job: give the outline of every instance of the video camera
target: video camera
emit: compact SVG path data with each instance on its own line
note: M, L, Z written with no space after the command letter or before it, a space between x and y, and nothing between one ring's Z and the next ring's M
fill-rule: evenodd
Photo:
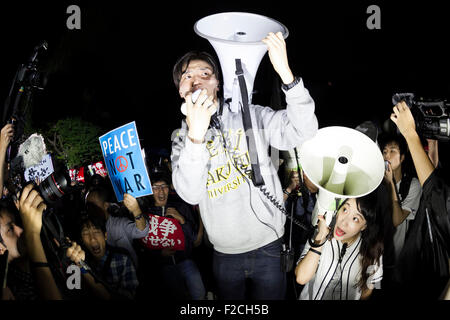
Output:
M39 164L46 153L43 138L36 134L27 137L24 133L24 129L29 117L31 117L31 109L34 93L43 90L47 82L47 77L45 73L40 71L39 64L42 55L48 48L47 41L41 41L33 50L27 61L21 64L15 73L9 93L5 101L2 117L2 124L10 123L14 125L14 136L7 151L8 175L5 185L12 199L17 199L18 195L28 183L33 183L35 189L42 197L47 205L42 221L43 225L43 243L45 247L53 251L53 255L48 256L49 262L52 267L59 265L61 256L53 246L52 238L58 240L62 248L65 237L55 209L58 199L71 192L70 178L68 173L63 168L56 170L38 184L33 180L27 181L25 174L27 169ZM66 274L62 274L62 279Z
M446 100L432 100L416 99L414 93L397 93L392 96L392 103L395 105L403 101L408 105L415 120L417 132L424 138L442 141L450 141L450 119L449 115L450 105Z
M48 50L48 43L44 40L35 46L26 63L21 63L14 77L12 83L8 96L5 101L2 122L5 123L12 123L14 126L14 136L7 154L7 162L9 166L9 175L5 184L13 199L19 194L28 182L25 178L25 171L29 168L39 164L46 154L45 145L42 137L36 134L32 134L28 139L24 134L24 129L27 119L30 115L30 107L32 104L33 96L36 91L42 91L46 85L47 81L47 77L45 73L40 71L39 64L43 53ZM47 216L51 216L52 210L51 206L55 204L59 198L71 191L70 180L69 174L63 170L56 170L37 185L35 181L31 181L35 185L34 187L46 202L49 208L44 216L44 221Z
M25 117L29 111L29 106L32 104L33 94L37 90L42 91L47 83L47 75L38 69L38 64L41 53L48 49L48 43L45 41L41 41L34 49L27 62L20 65L13 79L11 87L7 98L5 101L2 119L2 124L9 123L14 124L15 132L12 142L13 145L17 140L21 139L26 121Z

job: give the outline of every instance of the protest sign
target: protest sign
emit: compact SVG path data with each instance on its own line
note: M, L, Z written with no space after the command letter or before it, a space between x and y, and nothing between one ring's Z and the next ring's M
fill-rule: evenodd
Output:
M150 227L149 228L149 232L147 236L141 239L142 243L149 249L157 250L166 248L176 250L185 250L185 239L184 234L182 230L181 224L175 219L151 214L148 214Z
M99 138L100 143L105 164L115 192L116 197L119 202L123 200L124 193L127 193L136 198L153 194L150 181L141 149L135 122L133 121L109 132Z
M69 174L71 181L72 182L76 182L77 180L78 170L76 169L69 169Z
M103 162L104 161L98 161L87 166L90 176L97 174L103 177L105 177L108 175L107 170ZM84 166L79 169L73 168L75 169L69 169L69 174L72 182L80 182L84 183L85 181L85 170Z
M81 182L84 183L85 181L84 167L81 167L80 170L77 171L76 176L76 180L77 182Z
M106 169L102 161L98 161L98 162L92 164L87 167L92 171L91 175L98 174L103 177L106 177L107 175Z
M34 166L27 168L24 173L24 177L26 181L33 181L37 178L41 181L45 180L46 178L54 172L54 169L52 161L51 156L50 154L46 154L42 159L40 163Z

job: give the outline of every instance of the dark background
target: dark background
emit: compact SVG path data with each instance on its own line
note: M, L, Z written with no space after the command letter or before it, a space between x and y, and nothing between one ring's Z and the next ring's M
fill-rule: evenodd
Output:
M1 57L0 62L0 104L5 100L17 67L27 61L35 45L45 39L49 44L49 49L41 64L48 75L47 88L35 97L32 120L34 127L42 127L52 121L69 116L80 116L102 127L106 132L130 121L136 121L142 146L148 149L163 147L170 150L172 130L180 127L182 115L179 111L180 99L172 81L172 68L177 59L186 52L193 49L205 50L215 54L208 41L196 35L192 27L198 19L211 14L228 11L244 11L266 15L283 23L290 30L287 44L290 66L294 73L302 77L316 103L316 112L320 127L335 125L353 127L368 119L380 124L389 117L392 109L391 97L394 92L414 92L419 96L434 98L447 98L450 91L448 42L449 26L448 12L443 5L429 1L412 2L348 1L275 1L267 2L228 1L164 2L148 1L93 2L75 1L1 3L0 8ZM267 55L261 63L257 76L253 101L266 106L277 100L277 80ZM380 5L381 12L381 30L370 30L366 27L367 7L372 4ZM67 6L77 4L81 9L81 30L67 30ZM274 104L273 109L282 107ZM441 150L449 147L443 144Z

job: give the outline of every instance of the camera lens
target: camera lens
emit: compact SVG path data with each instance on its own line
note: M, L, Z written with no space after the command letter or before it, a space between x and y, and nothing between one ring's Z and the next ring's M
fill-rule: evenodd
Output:
M59 173L54 172L42 182L39 186L40 193L44 199L48 203L53 203L55 202L70 190L70 180L65 174Z

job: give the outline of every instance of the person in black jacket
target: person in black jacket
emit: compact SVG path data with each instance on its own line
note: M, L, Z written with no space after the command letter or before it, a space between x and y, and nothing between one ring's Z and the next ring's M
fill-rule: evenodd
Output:
M390 117L406 140L412 157L419 181L422 187L422 193L421 202L416 217L407 236L408 238L400 255L401 264L399 266L398 276L403 285L402 292L398 297L409 298L437 299L442 294L449 279L450 221L450 189L433 165L425 151L415 127L415 121L406 103L402 101L394 107L393 112Z

